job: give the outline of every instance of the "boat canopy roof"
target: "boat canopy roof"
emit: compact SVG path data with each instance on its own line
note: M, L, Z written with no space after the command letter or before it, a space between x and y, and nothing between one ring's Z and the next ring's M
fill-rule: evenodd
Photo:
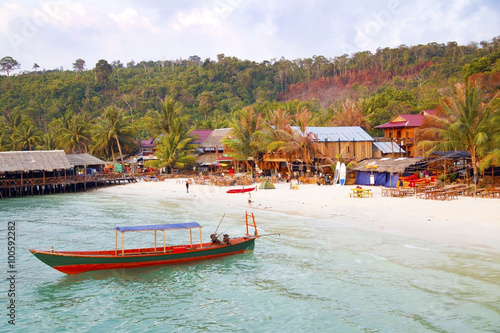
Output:
M196 222L190 222L186 223L166 224L153 225L131 226L120 226L114 229L120 232L133 231L159 230L184 229L199 228L203 227L202 226Z

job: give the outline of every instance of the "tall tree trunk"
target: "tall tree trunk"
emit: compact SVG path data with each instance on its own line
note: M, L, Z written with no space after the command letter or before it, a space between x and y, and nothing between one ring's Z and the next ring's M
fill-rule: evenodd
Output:
M124 162L123 157L122 151L121 149L121 145L120 145L118 137L115 134L115 137L119 151L122 165L123 165Z

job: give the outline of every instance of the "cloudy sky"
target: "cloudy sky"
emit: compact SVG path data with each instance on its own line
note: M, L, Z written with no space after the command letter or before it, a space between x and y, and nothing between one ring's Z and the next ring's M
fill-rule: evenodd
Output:
M461 45L492 39L500 34L500 1L496 0L245 0L195 0L191 1L165 0L160 1L146 0L47 0L0 0L0 57L11 56L21 64L21 69L31 71L35 62L43 69L71 68L77 58L85 60L87 69L93 68L100 59L125 63L132 61L185 59L192 55L214 59L219 54L257 61L285 58L294 59L322 55L328 58L368 50L374 52L379 48L455 41Z

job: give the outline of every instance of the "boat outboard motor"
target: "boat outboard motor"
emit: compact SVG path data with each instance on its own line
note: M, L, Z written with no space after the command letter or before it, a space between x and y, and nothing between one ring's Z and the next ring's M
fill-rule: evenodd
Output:
M228 234L224 234L223 237L223 243L229 245L230 243L229 235Z

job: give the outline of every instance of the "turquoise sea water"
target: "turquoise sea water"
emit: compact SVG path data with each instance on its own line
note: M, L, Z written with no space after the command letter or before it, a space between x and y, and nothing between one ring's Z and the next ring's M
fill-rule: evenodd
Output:
M280 232L281 236L263 237L257 240L255 250L251 253L185 265L128 270L113 270L67 276L43 264L28 252L28 248L70 250L113 249L115 240L113 228L118 225L129 225L197 221L204 226L203 233L205 241L216 228L222 216L226 214L219 230L234 236L242 234L244 229L241 224L233 225L238 220L243 222L244 212L237 208L195 207L190 202L172 201L146 197L117 197L98 192L1 200L1 273L7 277L7 221L16 221L16 326L8 324L8 280L2 282L0 331L39 332L351 332L500 332L500 256L476 251L353 228L342 223L342 217L330 219L311 219L268 212L254 211L261 234ZM132 233L126 235L126 243L131 247L152 245L152 233ZM172 234L172 243L186 241L183 232Z

